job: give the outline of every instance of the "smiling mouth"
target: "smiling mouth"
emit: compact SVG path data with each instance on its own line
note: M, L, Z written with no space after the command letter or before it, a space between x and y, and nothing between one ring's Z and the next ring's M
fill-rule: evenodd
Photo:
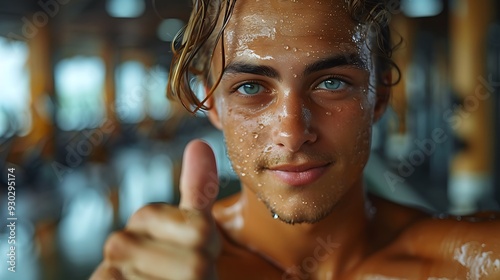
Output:
M321 164L293 165L285 165L268 168L269 173L270 172L280 180L288 185L293 186L302 186L313 183L321 177L326 171L330 167L331 163L323 163Z

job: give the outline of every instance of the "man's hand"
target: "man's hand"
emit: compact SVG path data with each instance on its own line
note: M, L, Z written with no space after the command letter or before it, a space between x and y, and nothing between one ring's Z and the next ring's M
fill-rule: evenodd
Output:
M123 279L129 280L136 279L216 279L215 264L220 251L220 241L211 210L219 189L215 159L211 148L202 141L196 140L187 145L184 155L180 184L181 199L179 208L164 204L154 204L143 207L132 216L124 230L114 233L107 241L104 250L104 260L90 279L94 280Z

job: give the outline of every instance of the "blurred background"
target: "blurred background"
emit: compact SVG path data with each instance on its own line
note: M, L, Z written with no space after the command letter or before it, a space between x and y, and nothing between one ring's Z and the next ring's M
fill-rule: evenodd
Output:
M87 279L101 258L102 246L109 232L123 227L131 213L146 203L158 201L177 203L179 197L177 188L183 148L191 138L204 138L215 150L221 182L221 197L238 191L238 182L226 157L222 135L210 125L203 113L193 116L188 114L177 104L166 99L165 90L171 57L170 44L173 37L187 21L191 5L189 0L0 0L0 185L0 219L7 224L8 168L15 168L16 184L16 274L8 271L8 228L0 226L0 279L12 280L49 279ZM499 210L500 187L500 33L499 2L491 0L403 0L401 7L395 5L386 19L404 40L395 57L402 73L402 81L394 88L391 107L374 129L372 154L365 173L368 191L395 201L421 208L437 215L464 215L479 211Z

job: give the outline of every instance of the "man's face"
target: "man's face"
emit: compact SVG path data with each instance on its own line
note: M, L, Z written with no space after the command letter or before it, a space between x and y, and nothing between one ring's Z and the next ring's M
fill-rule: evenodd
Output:
M223 130L230 160L244 187L253 192L281 219L289 223L314 222L328 215L351 187L361 182L362 172L369 155L372 122L382 113L385 104L379 103L375 89L375 75L373 59L362 33L363 26L356 25L350 18L342 0L305 1L265 0L246 0L237 2L234 13L224 34L224 45L226 65L222 79L214 95L214 107L210 112L211 121ZM214 78L221 72L221 54L217 51L213 61Z

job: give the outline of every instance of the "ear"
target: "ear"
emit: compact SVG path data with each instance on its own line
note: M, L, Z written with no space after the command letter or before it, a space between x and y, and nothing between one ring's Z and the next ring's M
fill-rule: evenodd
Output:
M392 76L391 71L385 71L381 77L381 79L378 84L376 90L376 103L374 109L374 122L377 122L383 115L389 103L391 94L391 90Z
M213 93L206 101L209 108L210 108L207 113L208 113L208 117L210 121L217 129L222 130L222 126L221 121L219 115L218 109L215 102L214 98L215 98ZM208 89L206 89L205 90L208 94Z

